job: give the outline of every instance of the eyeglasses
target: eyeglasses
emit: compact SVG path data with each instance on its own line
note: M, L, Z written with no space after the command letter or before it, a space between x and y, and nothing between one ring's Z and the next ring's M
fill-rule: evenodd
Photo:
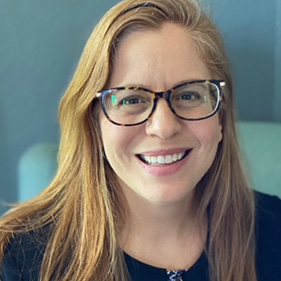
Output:
M160 98L164 98L168 103L171 110L175 115L181 119L191 121L206 119L214 115L219 110L222 97L222 91L225 85L225 82L221 80L200 80L190 82L182 83L164 92L154 92L148 89L140 87L117 87L97 92L96 96L101 102L103 112L109 121L116 125L123 126L132 126L141 124L145 122L151 117L157 106L157 103Z

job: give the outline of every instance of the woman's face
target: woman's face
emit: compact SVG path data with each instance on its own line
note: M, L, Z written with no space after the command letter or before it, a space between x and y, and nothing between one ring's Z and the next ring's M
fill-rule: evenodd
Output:
M108 161L118 177L122 189L127 198L136 198L148 201L153 204L168 204L184 200L193 195L197 184L210 167L216 155L218 144L222 138L221 126L217 114L208 119L197 121L185 121L175 116L170 109L165 99L159 99L157 107L150 120L140 125L129 127L123 127L115 125L108 121L101 111L100 116L100 123L104 150ZM136 31L127 36L121 43L117 50L112 74L109 87L130 86L141 86L154 91L165 91L184 81L188 81L214 78L210 73L198 54L196 47L188 31L175 24L165 23L159 31ZM148 158L162 162L167 162L159 164L149 164L141 159ZM171 163L171 159L179 158L179 160Z

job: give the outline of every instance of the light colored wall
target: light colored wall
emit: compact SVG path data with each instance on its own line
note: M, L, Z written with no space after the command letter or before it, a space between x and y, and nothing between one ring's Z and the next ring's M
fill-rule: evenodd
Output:
M118 0L59 0L24 0L0 0L0 199L11 203L17 200L17 167L20 156L28 147L39 142L57 142L59 138L59 129L57 119L57 113L58 103L72 75L86 40L92 29L101 17ZM222 30L232 64L236 88L237 102L240 119L255 120L281 121L281 84L281 0L266 1L262 0L205 0L210 6L215 20ZM0 213L7 209L1 206Z

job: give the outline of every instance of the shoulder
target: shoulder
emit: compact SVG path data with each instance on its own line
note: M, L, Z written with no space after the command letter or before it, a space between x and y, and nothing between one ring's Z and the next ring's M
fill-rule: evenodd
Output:
M257 192L255 192L256 208L257 227L266 226L271 228L272 226L273 228L277 227L281 228L281 199L276 196L268 195L263 193Z
M259 280L268 280L275 281L280 280L281 272L281 256L280 258L281 250L281 200L277 197L257 192L255 193L256 203L256 247L257 269Z
M20 234L11 239L7 246L1 265L1 280L6 281L11 281L30 280L35 281L39 280L39 274L44 254L46 242L42 239L43 237L37 233L32 232L25 234Z

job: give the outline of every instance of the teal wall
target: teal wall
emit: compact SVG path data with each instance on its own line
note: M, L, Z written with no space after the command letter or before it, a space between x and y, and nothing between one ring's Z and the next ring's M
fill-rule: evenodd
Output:
M72 75L87 38L95 25L107 9L119 1L115 0L48 0L0 0L0 200L7 202L13 202L17 200L17 171L20 155L30 146L39 142L57 142L59 137L59 129L57 119L58 103ZM266 1L262 0L205 0L212 11L213 16L223 33L231 61L234 75L238 109L240 119L251 120L281 121L281 0ZM6 207L0 207L0 213L4 211Z
M274 94L273 109L275 120L280 121L281 121L281 1L279 0L275 0L277 1L276 6L276 30L275 37L276 41L275 48L276 53L275 54L275 89Z

